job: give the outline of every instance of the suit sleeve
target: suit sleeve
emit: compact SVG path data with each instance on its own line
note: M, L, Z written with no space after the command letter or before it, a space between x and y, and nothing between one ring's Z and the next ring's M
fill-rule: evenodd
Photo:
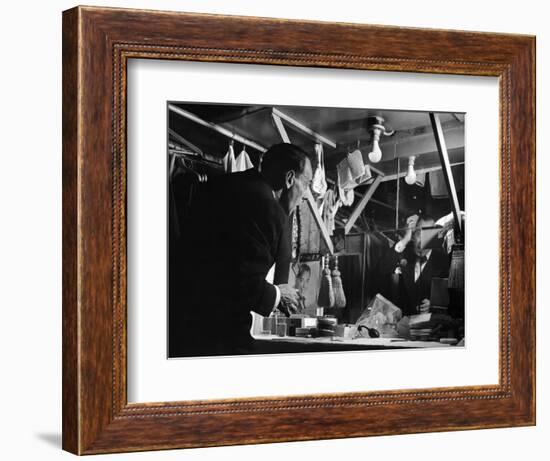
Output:
M285 238L284 228L287 224L287 220L275 206L268 206L253 214L242 224L246 224L239 229L241 243L239 247L239 261L236 265L237 277L235 277L234 295L242 306L266 317L273 310L277 296L277 290L275 286L265 280L267 272L281 251L286 251L280 248L281 240Z
M292 227L291 220L285 220L277 247L276 260L274 278L274 284L278 285L281 284L287 284L288 282L290 270L292 247Z

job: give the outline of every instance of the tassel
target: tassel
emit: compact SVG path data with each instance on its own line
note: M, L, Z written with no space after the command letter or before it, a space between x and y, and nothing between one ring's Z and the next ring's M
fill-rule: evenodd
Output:
M321 264L323 268L322 272L319 292L318 299L318 306L325 308L331 308L334 304L334 293L332 287L332 283L330 274L330 270L328 266L328 258L322 258L322 262Z
M334 307L340 308L344 308L346 305L346 299L342 283L341 274L338 268L338 258L336 255L334 263L334 268L331 275L332 281L332 285L334 296Z
M453 248L451 262L449 272L448 287L452 289L463 291L464 289L464 245L455 244Z

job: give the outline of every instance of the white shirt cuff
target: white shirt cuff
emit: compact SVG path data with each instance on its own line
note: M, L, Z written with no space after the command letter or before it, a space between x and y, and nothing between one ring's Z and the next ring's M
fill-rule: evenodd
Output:
M276 285L274 285L274 286L276 290L276 296L275 303L273 307L274 308L275 308L279 305L281 298L281 293L279 287Z
M394 249L397 253L401 253L403 252L406 245L401 242L403 241L398 241L394 247Z

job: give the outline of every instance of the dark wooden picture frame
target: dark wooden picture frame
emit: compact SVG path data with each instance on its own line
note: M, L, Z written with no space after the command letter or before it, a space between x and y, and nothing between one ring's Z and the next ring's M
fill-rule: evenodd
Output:
M527 36L330 23L86 7L79 7L63 12L63 449L79 454L85 454L346 437L531 425L535 424L535 38ZM499 385L260 398L128 404L126 391L126 97L126 63L132 58L226 62L465 75L495 76L499 78L500 198Z

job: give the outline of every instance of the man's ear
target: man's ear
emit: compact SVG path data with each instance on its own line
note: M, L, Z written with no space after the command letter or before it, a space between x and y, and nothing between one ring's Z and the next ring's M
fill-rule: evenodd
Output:
M291 170L287 172L285 176L285 185L287 189L288 189L294 185L295 177L295 171Z

